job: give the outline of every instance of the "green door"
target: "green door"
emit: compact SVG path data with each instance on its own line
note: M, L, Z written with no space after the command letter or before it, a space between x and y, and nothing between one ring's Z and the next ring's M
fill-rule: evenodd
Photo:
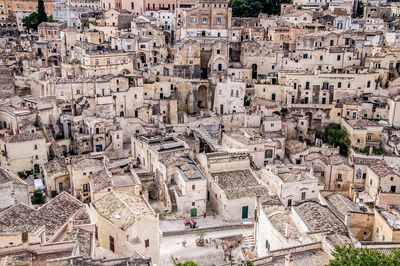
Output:
M247 219L248 217L248 206L243 206L242 209L242 219Z
M197 209L196 208L192 208L191 211L191 217L197 217Z

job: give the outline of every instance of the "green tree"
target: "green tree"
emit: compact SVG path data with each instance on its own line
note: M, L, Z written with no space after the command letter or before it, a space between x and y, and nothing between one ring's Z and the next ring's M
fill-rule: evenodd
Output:
M45 198L43 194L43 191L40 189L36 189L38 190L34 190L33 195L32 193L31 200L32 204L36 205L39 204L44 204L45 202Z
M344 156L348 156L349 154L349 150L351 142L347 132L345 128L338 124L330 124L329 126L325 128L325 131L322 137L324 141L325 142L336 147L339 147L340 154Z
M176 264L176 266L199 266L197 263L191 260L183 262L181 262Z
M46 10L45 12L44 0L38 0L38 6L37 10L38 16L39 24L43 22L47 22L48 18L47 17Z
M257 17L262 10L263 10L263 5L261 1L257 0L231 0L230 4L232 8L232 12L234 17Z
M396 265L400 265L400 250L395 250L387 256L383 254L371 249L358 249L348 245L346 246L336 246L333 255L333 257L328 264L328 266L379 266L388 265L392 266Z
M363 17L364 13L364 2L363 4L362 0L358 0L357 4L356 17Z
M262 12L272 15L280 15L280 8L281 4L286 3L291 3L291 0L231 0L230 5L232 8L232 12L234 17L257 17L261 11Z
M265 0L263 12L264 12L271 15L279 15L280 13L280 8L281 4L287 3L291 3L291 0Z
M36 12L34 12L29 15L25 17L24 17L22 21L25 28L29 30L30 29L36 30L39 24L40 24L39 19L39 14Z

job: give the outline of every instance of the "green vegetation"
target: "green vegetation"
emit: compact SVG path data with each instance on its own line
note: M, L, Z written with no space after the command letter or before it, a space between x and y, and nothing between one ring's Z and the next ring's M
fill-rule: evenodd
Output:
M381 155L385 156L389 153L384 149L386 148L380 147L378 148L373 148L372 151L372 155ZM363 153L368 154L366 155L370 155L370 147L365 147L365 150L364 148Z
M45 10L44 1L45 0L38 0L38 5L37 12L39 16L38 17L40 22L38 23L45 22L48 20L47 15Z
M30 171L21 171L16 174L21 178L25 179L34 173L33 170L28 170Z
M362 0L358 0L357 5L356 17L360 17L359 18L363 17L364 13L364 2L363 4Z
M230 6L232 7L233 17L257 17L261 12L273 15L277 15L280 14L280 5L284 3L290 3L292 0L230 0Z
M336 246L333 255L333 257L328 264L328 266L384 266L391 266L400 265L400 250L395 250L391 253L387 255L383 254L371 249L359 249L349 246Z
M43 191L40 189L36 189L38 190L34 190L33 195L32 193L31 200L32 204L36 205L40 204L44 204L45 202L45 198L43 194Z
M340 154L344 156L348 156L349 154L350 146L351 142L347 132L345 128L338 124L330 124L329 126L325 128L325 132L322 136L323 141L328 143L329 144L339 148Z
M285 118L289 112L289 111L286 107L282 107L280 111L274 111L273 114L280 116L283 118Z
M176 266L199 266L197 263L191 260L187 261L182 263L182 262L176 264Z
M34 12L27 16L22 20L24 27L28 29L28 30L32 29L33 30L37 30L38 25L43 22L45 22L49 20L52 21L52 17L48 18L46 13L44 4L44 0L38 0L38 7L37 12Z

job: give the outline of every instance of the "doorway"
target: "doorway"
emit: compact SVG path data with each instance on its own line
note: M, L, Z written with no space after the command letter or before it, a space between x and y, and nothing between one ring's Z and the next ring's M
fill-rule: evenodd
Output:
M190 212L191 213L191 217L197 217L197 208L192 208Z
M248 206L243 206L242 209L242 219L247 219L248 217Z

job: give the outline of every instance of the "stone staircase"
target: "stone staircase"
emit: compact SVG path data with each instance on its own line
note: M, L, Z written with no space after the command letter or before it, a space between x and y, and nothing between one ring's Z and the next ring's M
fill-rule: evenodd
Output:
M219 145L217 140L211 137L211 136L207 130L202 126L198 128L192 128L192 130L195 134L206 142L210 147L213 151L223 150L222 149L220 145Z
M241 240L242 248L250 249L248 250L254 250L255 248L255 240L253 235L246 235L248 236L244 236L242 242Z
M177 205L175 195L174 187L172 185L169 189L169 193L171 201L172 208L172 212L176 212L177 210Z

